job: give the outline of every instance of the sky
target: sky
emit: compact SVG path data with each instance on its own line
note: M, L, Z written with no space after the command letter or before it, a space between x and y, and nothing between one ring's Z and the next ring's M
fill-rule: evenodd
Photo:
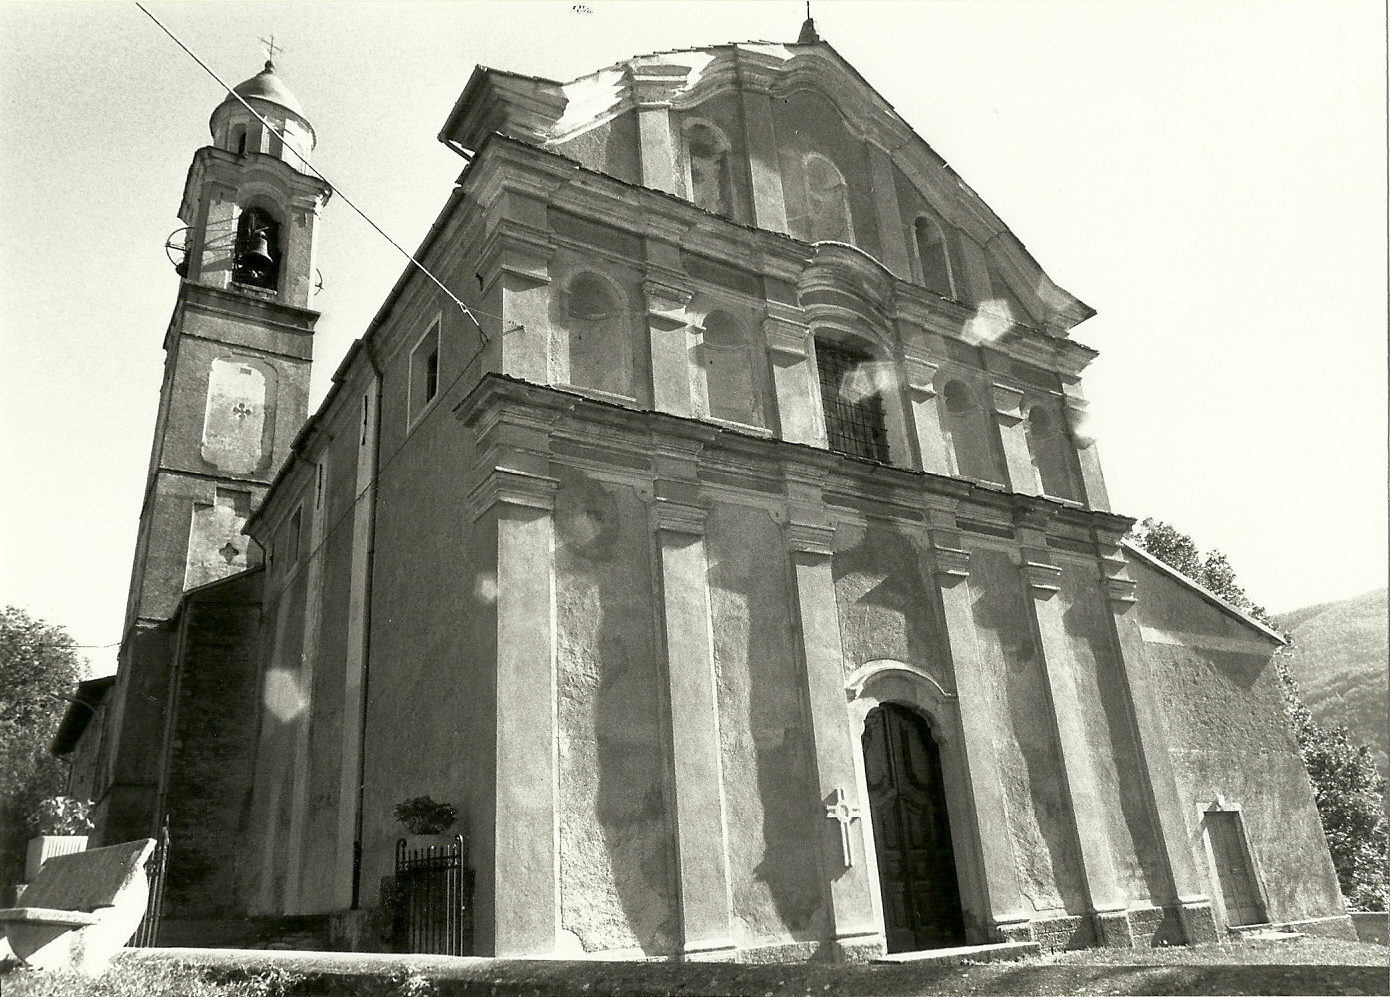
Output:
M998 214L1056 282L1098 310L1071 335L1101 352L1083 379L1114 511L1165 520L1230 558L1248 595L1274 613L1384 587L1387 573L1386 8L1377 0L927 0L883 3L814 1L817 29ZM224 91L133 4L0 3L0 598L70 631L99 675L114 670L157 405L166 330L179 280L165 254L190 160ZM258 72L273 34L278 72L302 103L319 136L314 165L399 243L414 249L443 205L463 164L435 138L475 63L565 80L637 53L751 39L794 40L805 12L800 1L512 3L148 3L151 10L230 85ZM312 410L350 343L364 331L405 261L337 197L321 220Z

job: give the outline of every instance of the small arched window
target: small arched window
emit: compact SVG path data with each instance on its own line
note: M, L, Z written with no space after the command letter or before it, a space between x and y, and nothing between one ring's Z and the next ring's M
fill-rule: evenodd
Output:
M1040 479L1044 495L1074 500L1079 499L1071 469L1071 445L1060 419L1041 404L1035 404L1028 410L1027 439L1031 457Z
M704 210L732 218L732 180L729 156L729 143L717 129L707 124L697 123L688 127L685 134L688 174L688 188L690 200Z
M277 288L281 260L280 225L268 212L258 208L250 208L243 211L238 222L234 259L233 280L246 285L273 290Z
M947 248L942 228L932 219L921 217L915 223L914 230L923 286L948 298L956 298L952 282Z
M585 272L577 275L569 284L565 299L565 310L569 349L569 382L577 386L588 387L623 395L631 394L631 345L626 327L626 318L614 288L603 278L593 273Z
M942 393L946 416L945 422L957 473L962 476L1002 484L991 441L991 426L986 413L964 382L953 380L944 385Z
M229 138L229 148L238 155L242 155L246 154L247 138L246 126L243 124L238 124L232 129Z
M831 450L883 463L889 462L886 421L882 394L884 365L876 361L866 347L856 342L816 337L815 348L828 443Z
M702 340L699 352L699 362L704 372L709 415L713 418L748 425L762 426L762 414L752 360L752 350L738 321L727 312L713 311L704 319Z
M848 190L844 177L834 163L824 156L814 153L807 156L805 162L805 177L811 241L834 241L852 243L853 239Z

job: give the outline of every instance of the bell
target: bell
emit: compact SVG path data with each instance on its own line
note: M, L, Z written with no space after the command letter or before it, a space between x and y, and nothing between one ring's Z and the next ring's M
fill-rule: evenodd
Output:
M269 253L268 241L264 230L259 230L254 233L255 242L251 248L241 255L240 264L244 269L254 272L265 272L272 269L274 262Z

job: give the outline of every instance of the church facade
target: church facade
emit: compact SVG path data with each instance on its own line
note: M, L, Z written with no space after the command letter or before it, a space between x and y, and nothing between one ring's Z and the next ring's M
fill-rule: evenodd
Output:
M229 97L192 165L180 215L189 227L117 684L84 736L105 841L171 826L170 912L190 919L369 913L392 870L396 803L423 794L457 807L476 879L473 948L477 954L770 960L839 958L1006 940L1037 940L1052 948L1199 942L1261 922L1351 930L1270 659L1280 637L1122 540L1134 520L1110 511L1079 380L1096 353L1070 336L1093 311L1049 279L1017 238L808 23L797 44L747 43L637 57L566 84L479 67L438 136L467 164L416 259L341 363L319 411L306 413L315 225L331 190L304 167L315 132L272 66L237 89L274 127L269 130Z

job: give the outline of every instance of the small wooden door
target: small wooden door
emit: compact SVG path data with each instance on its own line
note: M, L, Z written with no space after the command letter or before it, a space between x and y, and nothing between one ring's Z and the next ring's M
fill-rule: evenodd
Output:
M1237 814L1233 812L1211 811L1206 814L1206 824L1228 926L1235 926L1264 923L1265 917Z
M882 889L887 944L889 952L918 950L964 943L963 922L939 754L925 718L894 703L875 708L866 719L863 745L871 815Z

